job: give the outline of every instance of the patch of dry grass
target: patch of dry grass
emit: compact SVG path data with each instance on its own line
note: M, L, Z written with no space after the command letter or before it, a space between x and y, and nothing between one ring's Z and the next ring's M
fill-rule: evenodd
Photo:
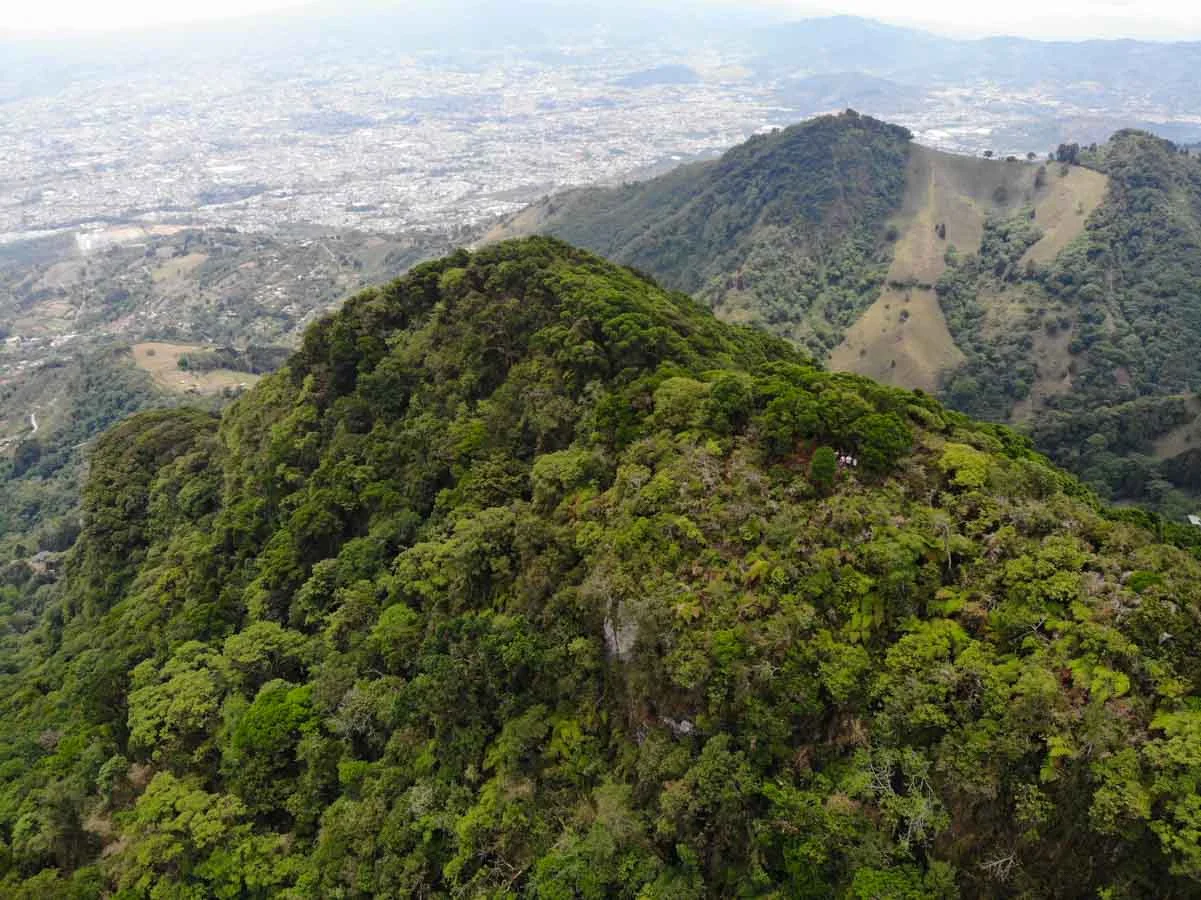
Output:
M832 368L852 371L903 387L936 390L943 374L961 364L965 357L953 341L935 294L922 288L935 284L946 268L945 255L950 246L967 255L979 252L988 216L1011 214L1024 206L1034 206L1036 221L1045 234L1025 255L1039 263L1051 260L1082 231L1087 217L1105 197L1106 176L1074 166L1064 174L1057 165L1046 166L1041 185L1035 186L1041 164L1021 161L988 160L946 153L914 145L909 160L906 191L900 211L891 223L899 232L888 276L890 288L868 309L829 358ZM1024 414L1050 396L1070 390L1070 377L1065 381L1070 334L1036 337L1035 356L1040 375ZM1007 293L985 299L990 327L1002 327L1016 315L1025 314L1024 297ZM908 284L920 286L909 290L895 287ZM903 322L899 310L909 311Z
M149 374L157 384L168 390L180 393L217 394L228 388L251 387L260 377L244 372L219 369L201 373L185 371L178 367L179 359L186 354L202 352L213 349L202 345L161 342L145 342L133 346L132 352L135 363Z
M888 289L848 331L842 343L831 355L829 362L831 369L856 372L888 384L932 392L937 390L942 373L960 365L965 358L951 336L936 295L932 290L920 288Z

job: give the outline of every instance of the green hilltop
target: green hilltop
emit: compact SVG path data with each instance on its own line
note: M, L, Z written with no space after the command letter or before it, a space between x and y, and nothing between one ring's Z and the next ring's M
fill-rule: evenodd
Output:
M22 570L5 571L0 688L0 892L12 898L373 897L1192 897L1201 892L1197 789L1201 774L1201 561L1097 501L1014 432L947 410L931 397L820 369L782 338L720 322L691 299L549 237L458 253L363 294L311 329L293 358L218 417L201 411L162 410L132 417L101 439L91 457L84 526L61 585L21 594Z
M1201 328L1201 159L1149 133L1123 130L1101 147L1060 146L1050 160L966 158L916 145L905 130L849 111L753 138L717 160L688 166L647 182L550 197L494 230L494 238L543 231L638 267L672 288L691 292L726 320L760 325L794 341L821 362L903 387L924 389L970 415L1021 426L1042 450L1108 497L1153 506L1181 520L1201 494L1201 407L1193 398L1201 383L1201 356L1194 347Z

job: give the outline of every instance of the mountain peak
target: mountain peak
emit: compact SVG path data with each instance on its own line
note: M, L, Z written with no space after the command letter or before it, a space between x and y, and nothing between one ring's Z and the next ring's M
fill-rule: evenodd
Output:
M99 443L63 597L30 647L37 664L7 672L0 745L11 826L2 884L15 887L32 872L41 895L339 896L527 893L532 896L728 896L753 883L785 895L1005 896L1018 892L1064 895L1132 879L1153 879L1161 895L1188 895L1198 853L1186 788L1197 778L1186 745L1198 717L1183 699L1198 676L1200 562L1109 511L1007 429L973 423L927 396L816 368L783 340L729 324L639 274L547 237L456 253L356 297L310 330L299 353L228 408L217 430L208 415L175 411L136 416ZM979 864L1000 847L1022 857L1001 879Z
M905 130L849 110L751 138L713 162L686 166L652 180L619 188L572 191L541 203L512 219L508 232L546 231L651 273L668 287L689 291L729 321L758 325L790 339L821 363L940 395L962 412L1028 427L1044 450L1112 498L1152 504L1179 521L1196 507L1196 455L1183 455L1201 440L1201 421L1190 395L1201 382L1201 358L1190 349L1200 311L1197 235L1201 203L1201 165L1184 148L1139 130L1122 130L1101 146L1063 143L1049 154L965 156L916 144Z
M395 283L353 297L337 315L311 328L287 371L295 381L314 376L331 398L354 388L358 375L374 367L385 355L394 332L419 327L430 333L428 366L436 368L440 346L449 343L478 352L477 390L493 384L530 353L556 353L555 340L591 346L587 363L558 374L579 390L592 378L609 379L639 375L665 364L718 367L770 352L782 358L800 358L780 339L747 330L742 341L735 345L691 297L663 290L647 276L631 268L619 266L555 238L541 236L504 242L418 266ZM650 341L622 330L632 320L657 337Z

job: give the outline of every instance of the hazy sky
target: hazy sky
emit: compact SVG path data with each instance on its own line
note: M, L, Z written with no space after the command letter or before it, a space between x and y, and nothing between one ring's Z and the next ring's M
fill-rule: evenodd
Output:
M302 0L202 0L198 2L176 2L172 0L19 0L5 4L0 12L0 28L11 31L92 30L120 30L225 18L265 12L304 5Z
M817 14L846 13L921 25L941 32L974 36L1002 33L1039 37L1132 37L1176 40L1201 38L1201 13L1195 0L1015 0L965 2L961 0L911 0L899 8L895 0L693 0L710 4L768 7L774 12L800 17ZM230 17L304 6L307 0L204 0L198 3L178 3L171 0L24 0L1 4L0 31L116 30ZM381 0L392 5L403 5L407 0Z

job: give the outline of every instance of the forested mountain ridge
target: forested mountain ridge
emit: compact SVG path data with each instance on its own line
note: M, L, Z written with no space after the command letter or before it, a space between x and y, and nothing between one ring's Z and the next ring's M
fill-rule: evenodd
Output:
M698 164L645 183L552 196L496 233L544 230L644 269L674 288L693 291L722 317L761 325L794 340L823 361L902 386L923 388L972 415L1021 425L1037 437L1040 447L1109 496L1156 505L1179 516L1192 506L1179 487L1196 497L1201 441L1192 395L1201 385L1201 353L1196 353L1201 298L1201 163L1181 148L1141 131L1122 131L1100 147L1061 146L1050 161L961 157L918 146L902 131L848 111L753 139L716 162ZM1157 410L1143 428L1123 417L1150 406ZM733 209L753 225L743 230L726 227ZM781 204L780 196L816 198L812 203Z
M459 253L357 297L309 330L297 355L217 418L204 412L158 411L130 418L98 443L85 496L85 524L60 592L41 610L6 611L0 695L0 884L10 897L726 896L855 897L1190 897L1201 889L1194 789L1200 778L1201 562L1100 504L1014 433L944 409L933 398L818 369L780 338L721 323L688 298L549 238Z
M1033 434L1066 432L1062 443L1048 437L1042 443L1063 464L1070 465L1097 485L1127 483L1126 497L1155 501L1171 484L1195 492L1199 486L1197 460L1201 447L1201 432L1194 397L1201 383L1201 354L1197 351L1201 325L1201 159L1147 133L1125 130L1092 153L1082 153L1080 161L1107 174L1111 187L1104 202L1090 218L1084 237L1045 267L1031 273L1050 301L1072 310L1067 366L1072 389L1046 403L1047 412L1032 421ZM1099 409L1105 427L1080 430Z
M758 135L714 161L685 166L650 181L616 188L590 188L553 197L501 226L493 236L542 230L653 274L672 288L694 294L731 320L763 324L823 356L838 343L843 331L880 293L888 267L889 253L885 221L902 203L910 134L902 128L850 113L839 117L825 117L767 135Z
M38 578L28 583L32 592L40 581L52 582L61 557L78 533L80 494L87 450L102 431L135 411L183 403L217 406L281 362L306 326L354 290L393 276L416 261L445 253L453 246L448 237L419 233L387 237L356 232L291 229L269 235L176 226L113 225L0 245L0 572L37 568Z

